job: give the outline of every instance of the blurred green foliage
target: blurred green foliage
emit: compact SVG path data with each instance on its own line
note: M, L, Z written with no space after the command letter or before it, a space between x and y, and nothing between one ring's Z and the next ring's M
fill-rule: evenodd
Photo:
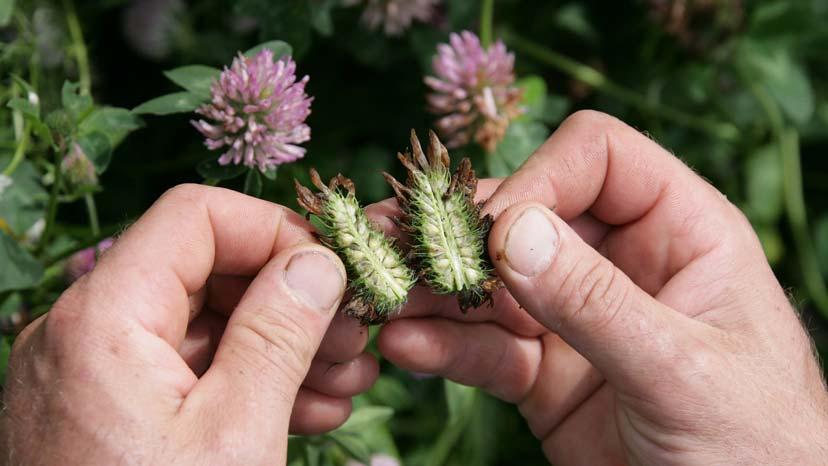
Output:
M296 208L291 178L306 180L307 168L315 165L325 177L340 171L354 178L365 203L383 199L391 194L377 172L398 169L393 156L405 148L408 130L429 128L422 77L428 73L436 44L446 41L449 32L467 29L480 32L481 2L445 0L432 24L415 24L400 37L387 37L360 24L360 7L344 7L339 0L205 0L196 2L0 0L0 171L9 178L0 180L0 321L9 335L0 341L0 378L19 322L46 312L66 284L62 276L63 258L115 232L142 213L164 190L180 182L214 182ZM606 2L596 0L542 1L498 0L488 28L514 51L527 114L512 123L503 142L491 155L471 146L454 153L472 157L478 170L494 177L512 173L571 111L588 107L608 112L637 127L682 158L742 208L754 226L782 284L790 289L822 351L828 344L823 330L828 303L824 277L828 274L828 25L828 0L649 0ZM329 435L291 440L291 464L343 464L349 457L363 460L380 451L403 459L405 464L499 465L544 463L540 448L513 409L471 388L407 373L385 364L378 385L355 401L355 414L349 423ZM264 176L219 168L185 115L207 97L209 81L239 52L274 39L268 47L291 47L301 75L310 74L308 93L314 97L308 157ZM75 186L59 166L71 145L78 144L92 162L100 183L92 188Z

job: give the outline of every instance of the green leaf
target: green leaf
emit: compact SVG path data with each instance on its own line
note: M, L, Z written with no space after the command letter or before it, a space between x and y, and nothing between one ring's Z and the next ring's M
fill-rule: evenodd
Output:
M40 112L39 105L34 104L29 100L25 98L16 97L9 100L7 104L7 107L21 112L25 117L40 121Z
M571 32L579 38L589 42L596 42L598 38L598 33L592 25L587 17L587 13L584 4L573 2L565 5L560 8L556 15L555 20L556 25L562 29Z
M190 92L178 92L158 97L143 103L133 109L132 112L136 114L143 114L166 115L180 113L188 113L193 111L208 100Z
M476 388L459 384L452 381L444 380L444 388L449 416L449 422L454 422L463 418L468 412L476 396Z
M65 80L62 88L61 99L63 108L77 121L81 120L93 107L93 101L91 97L87 95L79 95L80 87L79 83L73 83Z
M530 121L514 121L509 127L504 138L498 145L493 153L487 155L486 160L489 177L506 177L515 171L546 139L549 134L547 127L541 123Z
M205 99L209 99L211 93L210 88L213 82L216 81L221 73L221 70L216 68L202 65L188 65L165 71L164 74L168 79L190 92Z
M263 184L261 173L256 169L252 168L248 170L247 175L245 179L244 188L244 193L254 197L260 197L262 192Z
M268 169L261 173L267 179L271 181L275 181L277 179L278 175L278 166L274 166L274 167Z
M338 4L338 0L309 0L309 6L311 18L311 23L316 31L323 36L330 36L333 32L333 22L331 14L332 8Z
M0 27L4 27L9 24L13 13L15 4L15 0L0 0Z
M769 144L758 149L748 158L745 164L746 184L746 204L745 209L748 216L754 221L762 223L772 223L777 221L782 213L784 204L783 192L784 186L782 161L781 160L777 144Z
M130 132L137 130L143 126L143 122L138 116L126 109L113 107L103 107L95 110L84 119L79 126L79 134L83 135L93 132L99 132L104 134L108 139L111 149L116 148Z
M551 125L558 125L568 115L571 103L566 97L555 95L549 95L546 99L543 112L538 119L544 123Z
M86 155L95 167L95 171L99 174L104 172L110 163L113 148L107 135L100 131L90 131L78 137L77 142L81 147Z
M415 402L408 390L402 382L395 378L387 375L380 375L371 390L366 394L379 405L388 406L396 410L402 410L412 406Z
M286 42L278 40L273 40L258 45L248 50L244 54L245 56L250 57L254 56L264 49L268 49L272 51L274 56L274 61L284 56L292 56L292 47Z
M216 179L221 181L235 178L245 173L249 169L246 166L233 164L223 165L219 165L217 158L210 158L199 163L196 168L197 172L205 179Z
M785 245L779 233L778 229L772 226L762 225L755 225L754 228L759 238L765 254L769 263L772 265L777 264L784 254L785 249Z
M0 195L0 219L8 225L16 236L21 236L39 220L44 218L49 195L43 188L40 181L41 175L35 165L28 160L23 160L14 173L12 179L12 184L6 187ZM6 167L10 161L12 157L4 156L0 158L0 167Z
M391 419L394 413L393 408L378 406L366 406L353 412L348 420L335 431L338 432L350 432L357 433L371 426L384 423Z
M745 75L754 77L765 86L767 90L791 120L800 125L807 123L810 119L814 112L815 102L814 92L806 70L801 62L794 60L790 51L786 48L746 41L741 48L739 54Z
M4 232L0 230L0 264L4 264L0 268L0 293L11 290L17 290L31 288L37 285L40 281L43 275L44 270L41 264L16 242Z
M543 115L546 102L547 88L546 82L541 77L534 75L530 75L517 80L516 85L523 91L522 100L522 105L525 109L524 116L533 119L538 119Z
M331 439L348 453L352 457L365 464L370 464L371 451L366 443L357 435L349 433L340 433L336 431L327 435Z

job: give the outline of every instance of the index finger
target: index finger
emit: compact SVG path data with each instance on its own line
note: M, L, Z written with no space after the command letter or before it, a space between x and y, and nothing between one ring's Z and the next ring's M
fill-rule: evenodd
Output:
M673 217L681 217L687 210L706 202L719 203L723 196L677 158L646 136L613 117L599 112L585 110L573 113L553 134L514 174L505 180L487 202L484 211L497 216L509 206L526 201L540 202L555 210L556 214L568 221L588 211L599 220L610 225L622 225L640 219L660 201L670 203L680 208Z
M647 137L613 117L598 112L582 111L571 115L514 175L503 182L487 203L483 211L497 216L510 206L525 201L541 202L566 221L587 213L602 223L613 227L596 248L647 292L654 295L674 276L694 260L725 244L743 240L744 222L738 220L741 216L725 197L677 158Z

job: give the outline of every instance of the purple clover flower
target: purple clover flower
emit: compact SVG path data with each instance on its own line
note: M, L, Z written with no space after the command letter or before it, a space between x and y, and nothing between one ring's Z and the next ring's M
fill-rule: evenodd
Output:
M436 6L441 0L344 0L345 6L356 5L364 2L365 5L361 19L368 29L375 30L382 28L385 34L389 36L399 36L410 27L414 21L427 22L433 18Z
M67 282L71 284L90 271L94 268L100 255L114 244L114 238L107 238L99 242L96 246L83 249L75 253L67 260L64 270L64 274Z
M210 150L227 149L218 160L220 165L241 164L264 171L304 157L306 149L297 145L310 140L310 127L304 122L311 112L310 106L313 99L305 93L305 86L309 78L296 79L296 64L291 57L283 57L275 61L272 50L264 49L252 58L239 54L230 67L225 69L211 88L212 101L196 109L197 113L212 121L198 120L191 123L206 137L205 144Z
M485 51L476 35L468 31L451 33L449 44L439 44L432 64L434 75L426 77L424 82L434 91L427 96L429 110L440 117L436 123L437 128L446 142L446 146L452 148L465 145L472 141L479 143L487 152L492 152L505 134L511 120L523 113L519 105L522 94L520 89L514 86L514 55L508 51L502 41L497 41Z

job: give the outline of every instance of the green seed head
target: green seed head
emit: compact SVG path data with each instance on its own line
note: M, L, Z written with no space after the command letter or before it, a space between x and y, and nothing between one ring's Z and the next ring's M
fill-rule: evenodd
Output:
M388 314L399 310L406 301L408 292L416 282L413 272L407 266L393 239L387 236L368 219L356 198L353 182L341 175L332 179L328 186L324 185L316 171L311 169L311 180L320 191L315 194L297 182L296 186L299 204L320 219L327 231L319 236L322 242L336 252L345 264L348 274L351 297L344 309L347 314L358 318L365 324L381 323L387 320Z
M412 254L422 278L437 294L457 294L462 309L478 306L489 299L490 292L496 289L497 280L492 277L492 271L485 254L486 240L489 228L489 220L481 218L474 197L477 181L469 159L463 159L453 175L449 172L450 160L447 151L434 133L430 131L428 151L424 153L415 134L412 130L411 139L412 153L397 155L408 171L407 183L403 185L386 173L386 178L394 189L403 212L402 222L404 229L412 236Z

